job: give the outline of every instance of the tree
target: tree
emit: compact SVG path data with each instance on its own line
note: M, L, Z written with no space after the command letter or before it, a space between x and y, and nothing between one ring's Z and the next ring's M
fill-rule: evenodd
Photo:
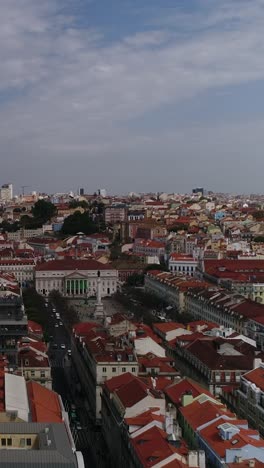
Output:
M264 242L264 236L258 236L254 238L254 242L260 243Z
M142 274L134 273L128 277L126 282L128 286L143 286L144 284L144 275Z
M41 220L44 223L48 221L54 216L56 215L57 210L54 204L49 201L42 199L43 200L38 200L35 204L32 209L32 213L35 219Z
M92 234L98 231L98 227L88 212L81 213L80 211L76 211L75 213L67 217L64 221L61 231L64 234L76 235L78 232L82 232L85 234Z
M79 207L84 209L88 209L89 206L87 201L83 200L77 201L79 200L71 200L69 204L69 208L77 208Z
M165 263L160 263L162 264L151 264L147 266L144 270L144 273L147 273L148 271L155 270L168 271L168 269Z
M264 218L264 211L262 210L256 210L258 211L254 211L252 214L252 215L256 220Z

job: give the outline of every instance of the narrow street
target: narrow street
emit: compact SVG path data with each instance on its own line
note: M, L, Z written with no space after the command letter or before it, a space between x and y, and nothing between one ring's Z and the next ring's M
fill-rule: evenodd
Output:
M47 331L50 337L50 341L49 356L52 369L53 389L61 395L65 408L68 411L71 423L72 433L76 444L76 448L82 452L84 459L86 468L97 468L101 466L96 461L91 450L92 442L89 417L86 408L84 407L83 400L77 396L76 383L70 371L70 358L67 352L70 348L70 338L68 330L64 326L62 318L57 319L50 304L46 309L49 316Z

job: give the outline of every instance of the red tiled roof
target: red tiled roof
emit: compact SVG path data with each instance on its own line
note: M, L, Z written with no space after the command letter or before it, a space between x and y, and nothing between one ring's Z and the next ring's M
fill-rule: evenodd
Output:
M129 408L133 406L137 403L145 398L148 394L148 386L145 384L139 379L134 379L129 382L125 385L124 385L115 391L119 399L122 403L125 408Z
M163 323L153 323L153 328L156 329L157 329L163 333L166 333L174 330L181 329L185 329L185 327L183 324L175 322L165 322Z
M259 367L243 375L243 378L255 384L260 390L264 391L264 367L262 366Z
M250 445L253 447L259 447L264 448L264 440L262 439L258 440L252 437L257 436L259 432L249 429L240 428L240 432L236 434L228 440L223 440L220 434L218 426L228 421L222 417L221 419L210 424L205 428L200 431L201 436L215 453L222 458L225 459L226 454L226 450L234 449L238 449L245 446ZM234 419L234 420L229 421L231 425L238 426L247 425L247 421ZM232 443L236 439L236 444Z
M34 333L39 335L43 335L43 329L41 325L36 322L32 321L33 320L28 320L28 329L29 333Z
M144 426L148 424L152 421L157 421L162 423L166 420L165 419L164 415L156 414L155 415L154 409L152 409L144 412L134 417L126 418L125 419L126 424L130 426L134 425L135 426ZM159 411L159 408L157 408L157 411Z
M105 382L105 387L107 388L109 392L113 392L117 390L128 383L137 378L132 374L128 372L115 377L114 377L110 379Z
M168 435L161 429L154 425L153 427L134 438L131 438L130 440L139 459L139 460L143 467L151 467L166 459L176 453L181 453L186 455L187 451L186 446L182 440L182 447L178 448L178 449L171 445L167 440Z
M32 422L44 422L51 423L62 422L61 408L58 395L53 391L48 389L41 385L36 382L31 381L27 383L28 394L29 398L31 407L32 418Z
M212 397L212 396L209 391L200 386L199 384L192 380L188 378L184 378L179 382L177 382L169 386L165 389L165 393L170 399L177 407L181 406L181 399L183 395L187 392L191 392L191 395L195 398L201 394L205 394Z
M66 259L62 260L53 260L48 262L42 263L36 266L36 271L50 271L67 270L71 271L78 270L99 270L97 271L104 270L114 270L111 266L103 264L94 260L90 259L79 260L71 259Z
M180 407L179 410L183 416L188 422L194 431L196 431L198 427L220 416L221 415L225 415L231 418L235 418L235 415L228 410L225 406L221 404L219 405L209 400L208 400L203 403L198 402L200 401L195 401L184 407Z

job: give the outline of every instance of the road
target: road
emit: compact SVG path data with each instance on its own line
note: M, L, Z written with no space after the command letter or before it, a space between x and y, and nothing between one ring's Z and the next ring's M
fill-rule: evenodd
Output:
M67 352L70 348L70 336L61 319L57 319L52 305L50 303L46 309L49 317L48 324L46 329L50 339L49 357L52 369L53 389L61 395L65 408L68 412L70 417L72 432L77 449L82 452L84 459L86 468L97 468L98 466L89 447L91 442L89 428L84 423L83 416L87 410L82 407L82 401L78 398L75 390L76 384L73 377L67 372L70 368L70 359ZM62 349L61 345L65 345L65 349ZM79 422L79 428L77 429L77 422ZM76 407L75 411L71 410Z

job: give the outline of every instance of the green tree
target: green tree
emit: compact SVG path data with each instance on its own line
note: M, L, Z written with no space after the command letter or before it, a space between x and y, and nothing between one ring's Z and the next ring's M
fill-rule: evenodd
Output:
M32 213L35 219L41 220L44 223L48 221L54 216L56 215L57 210L54 204L49 201L42 199L43 200L38 200L35 204L32 209Z
M264 242L264 236L258 236L254 238L254 242L260 243Z
M61 230L63 234L68 234L73 235L79 233L77 232L82 232L85 234L92 234L98 231L98 225L94 222L92 218L89 214L88 212L81 213L80 211L76 211L74 214L69 216L65 219Z
M77 201L79 200L71 200L69 204L69 208L77 208L79 207L84 209L88 209L89 206L87 201L83 200Z

